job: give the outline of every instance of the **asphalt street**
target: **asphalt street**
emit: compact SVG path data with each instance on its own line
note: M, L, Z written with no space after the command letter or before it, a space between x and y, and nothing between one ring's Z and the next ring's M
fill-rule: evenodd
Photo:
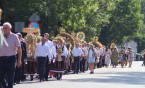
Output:
M33 81L27 81L23 82L20 84L15 85L14 88L145 88L145 67L140 65L143 63L140 61L134 61L133 63L133 67L131 68L125 67L127 68L122 68L119 66L116 68L112 68L111 66L107 68L103 68L95 69L95 73L93 74L89 74L89 71L88 71L85 73L76 74L64 75L62 80L60 81L59 81L54 78L49 79L49 81L45 81L40 83L38 79L36 79Z

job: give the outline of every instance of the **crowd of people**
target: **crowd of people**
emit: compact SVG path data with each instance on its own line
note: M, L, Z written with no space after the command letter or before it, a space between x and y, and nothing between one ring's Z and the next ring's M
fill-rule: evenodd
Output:
M51 41L49 38L50 37L48 33L45 33L42 37L40 42L36 43L36 48L34 54L34 59L37 63L37 68L38 78L40 82L44 81L48 81L48 78L54 77L60 79L62 78L62 75L71 73L74 74L84 73L88 70L90 70L90 74L93 74L95 68L99 68L112 66L112 68L116 68L116 66L120 65L122 69L123 68L127 66L130 68L132 67L132 63L134 59L134 53L130 46L127 50L125 47L121 47L121 50L118 50L117 47L111 47L113 48L103 46L103 47L96 46L92 44L86 42L80 43L75 43L75 46L71 47L71 44L66 44L66 42L62 39L64 38L59 37L56 39ZM13 84L18 84L22 81L24 81L27 77L26 72L26 66L28 66L27 55L27 49L26 42L22 36L22 34L20 33L15 34L11 32L12 27L10 23L7 22L3 24L3 28L2 30L4 37L4 41L5 41L1 47L0 48L0 88L13 88ZM30 74L31 78L32 81L33 79L33 75L35 74Z

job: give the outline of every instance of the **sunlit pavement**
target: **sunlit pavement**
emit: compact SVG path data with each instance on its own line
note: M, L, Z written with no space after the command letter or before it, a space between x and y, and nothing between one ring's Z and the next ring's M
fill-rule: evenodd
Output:
M133 63L133 67L131 68L125 67L127 68L122 68L119 66L116 68L112 68L111 66L108 68L104 68L96 69L94 74L89 74L89 71L85 73L75 74L68 75L64 75L62 80L60 81L57 80L53 78L49 79L49 81L45 81L40 83L39 80L35 79L35 80L31 82L32 81L26 81L21 84L18 84L13 87L16 88L145 88L145 67L141 66L142 62L138 61L134 62Z

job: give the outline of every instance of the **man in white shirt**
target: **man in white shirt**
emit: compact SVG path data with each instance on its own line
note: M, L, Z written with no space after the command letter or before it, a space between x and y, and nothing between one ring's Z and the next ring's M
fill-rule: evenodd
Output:
M45 66L45 65L47 62L46 63L48 54L50 58L50 49L48 45L46 44L45 43L46 40L43 36L42 41L42 42L38 44L35 52L35 57L37 58L38 66L38 71L40 79L40 83L43 79L44 80Z
M50 66L51 68L50 63L52 58L51 57L52 56L54 51L53 52L54 48L53 50L54 47L53 42L49 40L49 34L47 33L45 33L44 36L46 39L46 43L50 48L49 53L50 51L50 57L48 57L47 55L47 59L46 63L47 61L46 65L45 76L45 80L48 81L48 77L50 70Z
M74 59L74 74L77 73L77 75L79 71L80 59L81 55L82 57L82 50L79 46L79 44L78 42L74 48L73 48L72 52Z

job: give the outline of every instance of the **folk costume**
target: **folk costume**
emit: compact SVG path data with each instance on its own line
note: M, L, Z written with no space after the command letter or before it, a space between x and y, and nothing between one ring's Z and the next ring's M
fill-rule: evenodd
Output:
M119 61L121 64L122 69L126 64L125 64L127 61L127 56L125 51L125 47L122 47L121 51L119 53Z
M65 64L66 60L65 62L68 52L68 51L65 45L64 44L64 40L61 38L57 38L58 42L58 44L56 46L56 50L57 54L56 61L55 66L56 64L56 70L60 70L59 71L67 69L66 68L66 62ZM59 81L62 77L62 73L60 72L58 73L56 73L56 77Z

